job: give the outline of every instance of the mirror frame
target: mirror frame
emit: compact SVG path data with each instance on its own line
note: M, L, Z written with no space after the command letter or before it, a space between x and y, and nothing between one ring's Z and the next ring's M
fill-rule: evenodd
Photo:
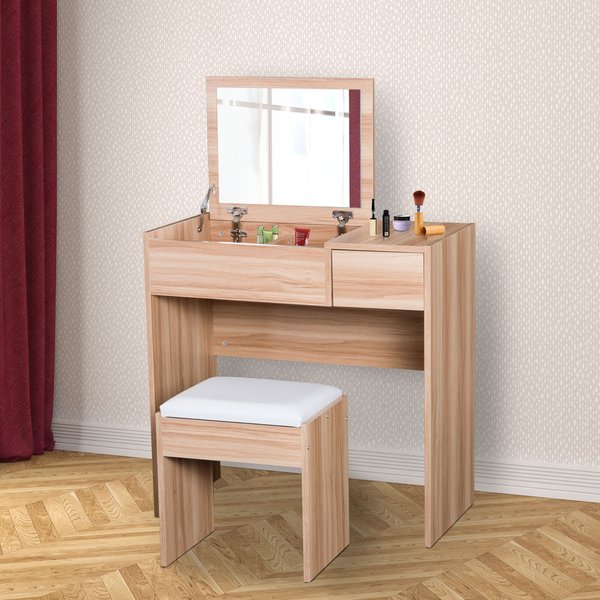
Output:
M208 162L209 184L217 187L210 200L210 214L212 219L227 220L231 218L226 209L235 205L219 202L218 141L217 104L217 87L247 87L342 89L359 89L361 93L361 168L360 189L361 208L354 208L334 206L328 207L317 207L290 205L239 204L248 207L248 214L245 218L250 221L262 221L280 223L292 223L297 222L330 225L335 224L335 220L332 216L332 210L353 210L353 219L348 225L363 224L370 216L370 203L375 194L374 181L374 80L353 78L297 78L275 77L206 77L206 86Z

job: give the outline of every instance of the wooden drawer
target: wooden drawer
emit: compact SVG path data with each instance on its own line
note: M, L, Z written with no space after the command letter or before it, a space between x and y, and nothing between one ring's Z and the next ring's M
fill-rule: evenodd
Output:
M147 260L148 278L151 294L228 300L316 305L331 305L330 255L324 248L223 243L206 241L191 242L151 239L148 241Z
M418 253L383 252L366 251L334 250L332 254L333 289L333 306L411 310L424 310L424 280L423 255Z

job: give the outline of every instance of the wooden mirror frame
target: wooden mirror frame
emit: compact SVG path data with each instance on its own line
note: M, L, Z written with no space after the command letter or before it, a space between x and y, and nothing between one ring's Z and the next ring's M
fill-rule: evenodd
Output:
M292 205L238 204L248 207L248 220L278 223L291 223L298 222L330 225L336 223L331 211L338 209L353 211L353 220L348 224L352 225L364 222L370 217L370 203L375 191L374 186L374 79L344 78L219 77L207 77L206 82L207 106L207 127L209 183L217 188L210 200L210 209L211 219L226 220L231 218L226 209L235 205L220 203L219 196L217 101L217 87L288 88L346 89L358 89L361 93L361 166L360 189L361 208L354 208L334 206L328 207L317 207Z

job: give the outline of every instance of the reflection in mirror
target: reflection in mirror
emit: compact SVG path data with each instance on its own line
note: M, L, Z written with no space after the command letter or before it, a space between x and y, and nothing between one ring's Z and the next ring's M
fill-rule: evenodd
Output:
M217 117L220 202L229 203L340 207L360 207L360 91L343 89L260 88L217 87Z

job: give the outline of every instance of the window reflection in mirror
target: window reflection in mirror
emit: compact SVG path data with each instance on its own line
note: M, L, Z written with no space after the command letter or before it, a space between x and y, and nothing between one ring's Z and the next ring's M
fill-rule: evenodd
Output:
M360 201L360 91L343 89L258 88L218 87L217 92L217 113L220 202L309 206L359 207Z

